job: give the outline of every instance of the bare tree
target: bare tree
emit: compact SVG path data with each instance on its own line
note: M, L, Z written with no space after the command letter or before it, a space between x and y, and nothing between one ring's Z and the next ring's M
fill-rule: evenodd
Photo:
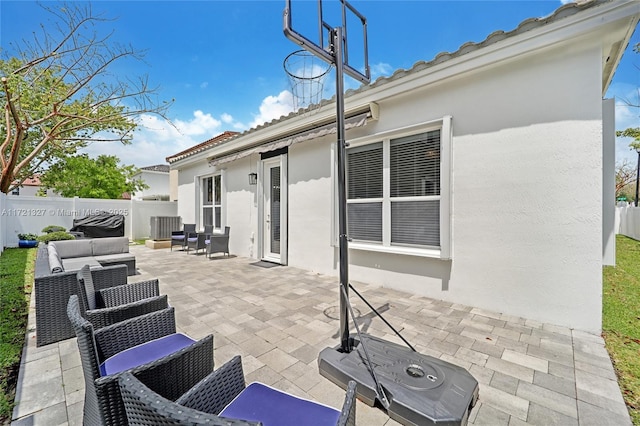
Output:
M626 159L620 163L616 164L616 172L615 193L616 199L626 187L636 181L636 175L637 171L635 166L631 165Z
M137 117L144 113L158 114L164 118L170 103L157 101L157 88L149 88L147 76L120 78L109 72L113 65L131 59L141 61L144 53L111 41L112 32L100 33L100 24L108 23L109 19L94 15L90 5L69 3L53 8L45 7L53 16L56 22L53 28L41 24L41 32L31 39L9 44L13 56L0 58L0 101L4 107L4 120L0 121L0 191L6 193L21 185L25 178L42 171L47 164L74 154L79 149L95 141L130 143Z

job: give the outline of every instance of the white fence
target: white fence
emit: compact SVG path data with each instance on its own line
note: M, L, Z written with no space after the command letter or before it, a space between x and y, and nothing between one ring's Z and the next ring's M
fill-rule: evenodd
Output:
M16 196L10 196L0 193L0 253L4 247L16 247L18 243L17 233L32 233L41 234L41 230L48 225L59 225L69 229L73 226L73 220L103 211L115 214L122 214L125 218L125 235L131 239L139 239L148 238L150 234L150 216L177 216L177 203L166 201L112 200L99 199Z
M625 207L616 207L616 234L621 234L634 239L635 240L640 240L640 207L634 207L630 205Z

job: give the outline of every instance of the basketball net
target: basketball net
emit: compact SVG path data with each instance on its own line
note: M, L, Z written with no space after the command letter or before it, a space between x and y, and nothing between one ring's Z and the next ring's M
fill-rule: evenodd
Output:
M288 78L292 96L294 112L300 112L304 114L310 114L319 108L323 93L324 81L329 74L332 66L306 50L299 50L288 55L283 62L283 66Z

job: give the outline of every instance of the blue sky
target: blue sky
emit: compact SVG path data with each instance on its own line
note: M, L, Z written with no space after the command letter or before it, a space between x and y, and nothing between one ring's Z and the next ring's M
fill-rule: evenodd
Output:
M94 144L86 150L93 156L105 153L119 156L123 163L141 167L164 162L165 157L204 141L226 130L242 131L287 114L291 111L290 89L282 64L285 57L296 49L296 45L284 37L281 26L285 0L243 1L97 1L92 3L94 13L115 19L105 24L105 29L113 30L113 41L131 44L135 49L147 51L143 62L118 64L111 70L118 75L148 75L151 86L159 86L160 99L175 100L168 114L178 131L152 115L143 117L143 126L136 134L132 145L125 146L115 143ZM510 31L526 18L547 16L563 4L559 0L518 1L435 1L361 0L350 2L368 19L369 59L373 78L392 74L396 69L409 68L417 61L433 59L439 52L456 50L467 41L479 42L496 30ZM35 2L2 0L0 4L0 44L5 51L9 43L27 38L43 24L48 28L52 17ZM640 111L626 106L624 100L637 100L640 83L640 56L628 48L606 97L616 97L616 129L640 126ZM315 29L308 26L312 21L302 19L308 8L315 9L315 1L294 0L294 26L305 34L315 35ZM634 166L638 155L628 149L629 140L618 140L617 145L617 160L627 158ZM327 80L325 91L329 97L334 93L335 81L332 75ZM351 59L357 67L356 49L351 45ZM357 87L358 83L347 77L345 87ZM629 46L640 42L640 37L636 31ZM325 0L325 8L338 3Z

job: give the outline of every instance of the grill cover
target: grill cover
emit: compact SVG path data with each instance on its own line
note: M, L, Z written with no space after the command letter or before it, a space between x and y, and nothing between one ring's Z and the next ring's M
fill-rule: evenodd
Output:
M124 215L112 214L105 212L98 212L100 213L90 215L83 218L73 220L73 226L69 231L83 232L84 236L91 238L114 237L124 236Z

